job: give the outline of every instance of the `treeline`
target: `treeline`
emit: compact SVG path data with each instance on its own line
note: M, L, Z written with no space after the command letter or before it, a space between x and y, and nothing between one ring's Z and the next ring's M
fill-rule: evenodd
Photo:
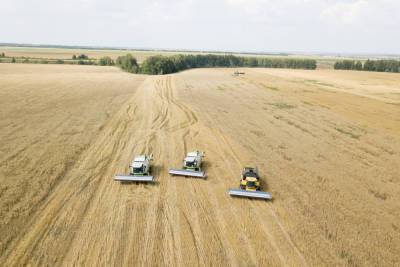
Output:
M135 58L130 54L123 56L119 56L115 61L111 58L107 56L103 57L98 60L94 59L90 59L87 55L73 55L71 59L43 59L27 58L23 57L17 58L6 57L4 53L0 53L0 62L11 63L55 64L67 64L90 65L111 66L116 65L125 71L133 73L153 74L154 75L173 73L189 69L196 68L227 67L255 67L278 68L305 69L315 70L317 66L316 60L310 59L280 58L254 57L242 57L231 55L216 55L212 54L202 55L183 55L163 56L161 55L148 57L140 66Z
M114 60L110 57L109 56L105 56L99 59L97 63L95 60L91 59L86 55L85 54L81 54L79 55L74 55L72 56L72 60L78 60L78 64L85 65L94 65L107 66L111 66L115 65L115 64ZM84 64L88 62L91 62L88 64Z
M76 59L84 60L88 60L89 58L87 55L83 54L78 55L78 56L74 54L72 57L73 60L78 60Z
M59 64L80 65L99 65L98 61L92 60L73 60L53 59L45 59L37 58L17 57L0 57L0 63L14 63L35 64Z
M77 56L75 55L72 56L72 59L59 59L39 58L17 57L7 57L4 52L0 52L0 63L15 63L38 64L59 64L82 65L90 65L111 66L116 65L113 59L107 56L103 57L98 60L94 59L90 59L87 55L82 54Z
M148 57L139 67L135 58L128 54L128 55L118 57L116 64L126 71L134 73L152 74L156 75L173 73L188 69L197 68L222 67L256 67L279 68L306 69L316 69L317 65L316 61L311 59L294 59L274 58L252 57L240 57L232 55L215 55L211 54L207 55L193 55L155 56Z
M396 60L369 60L369 59L363 63L360 61L350 60L346 60L335 62L334 67L334 69L339 70L351 70L368 71L383 72L387 72L400 73L400 61Z

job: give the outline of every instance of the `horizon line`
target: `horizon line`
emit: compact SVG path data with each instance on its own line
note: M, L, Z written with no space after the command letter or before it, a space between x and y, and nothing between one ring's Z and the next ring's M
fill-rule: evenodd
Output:
M173 52L189 52L212 53L240 54L257 55L264 55L285 56L296 55L319 56L334 56L338 57L345 56L353 56L357 57L370 56L396 57L400 57L400 52L399 54L389 53L365 53L343 52L321 52L313 51L315 52L295 51L280 51L276 52L260 51L244 51L236 50L228 51L230 50L207 49L196 49L174 48L160 48L140 47L118 46L108 46L86 45L72 45L54 44L32 43L22 43L4 42L0 42L0 47L21 47L44 48L52 48L75 49L98 50L117 50L148 51Z

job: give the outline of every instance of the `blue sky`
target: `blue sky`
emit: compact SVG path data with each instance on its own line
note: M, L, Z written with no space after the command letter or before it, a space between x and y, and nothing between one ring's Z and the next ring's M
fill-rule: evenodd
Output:
M97 0L0 0L1 11L0 16L0 42L10 42L44 44L111 46L142 48L159 48L205 50L283 52L325 52L348 53L385 53L400 54L400 1L396 0L271 0L171 0L167 1Z

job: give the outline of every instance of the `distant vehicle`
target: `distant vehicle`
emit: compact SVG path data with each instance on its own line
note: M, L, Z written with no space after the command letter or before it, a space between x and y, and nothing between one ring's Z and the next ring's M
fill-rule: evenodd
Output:
M245 73L246 72L241 72L236 70L233 75L235 76L244 75Z

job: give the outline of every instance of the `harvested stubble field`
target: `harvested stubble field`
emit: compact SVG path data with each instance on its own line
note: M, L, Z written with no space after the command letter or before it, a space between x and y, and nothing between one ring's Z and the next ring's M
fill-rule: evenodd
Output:
M400 263L400 75L359 72L244 69L245 75L234 78L232 69L199 69L166 76L143 76L124 73L115 68L86 66L0 64L0 266L114 265L245 266L392 266ZM258 165L265 188L273 193L274 202L229 198L227 189L238 186L239 174L243 165ZM128 172L128 165L133 156L142 153L154 153L156 185L122 184L113 181L113 175ZM207 180L168 176L168 167L178 167L185 153L194 149L206 150Z

